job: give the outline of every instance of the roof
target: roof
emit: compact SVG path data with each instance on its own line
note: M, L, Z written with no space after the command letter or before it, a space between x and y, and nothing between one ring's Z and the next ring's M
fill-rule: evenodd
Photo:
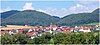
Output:
M71 32L69 31L71 30L65 30L62 32L67 33Z
M78 28L82 29L84 27L82 26L78 26Z
M59 26L54 25L50 25L49 29L50 28L57 28Z
M70 32L72 28L68 28L63 31L65 33L69 33Z
M36 35L38 33L36 32L28 32L25 34L30 35Z
M89 28L87 27L79 26L79 28L85 30L89 30Z
M8 31L0 31L0 34L4 34L9 32Z
M89 28L88 27L84 27L83 30L89 30Z
M18 30L18 33L23 33L23 30Z

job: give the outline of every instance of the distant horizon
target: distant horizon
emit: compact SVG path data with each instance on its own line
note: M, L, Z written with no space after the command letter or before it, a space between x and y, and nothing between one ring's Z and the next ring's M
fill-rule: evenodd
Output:
M20 11L27 10L34 10L46 13L46 14L50 14L52 16L56 16L61 18L67 15L71 14L84 13L91 12L96 9L99 8L99 1L85 1L87 0L83 1L85 0L73 1L19 1L21 0L17 1L19 0L15 1L4 1L2 0L0 6L1 4L1 6L0 10L1 8L0 13L12 10L16 10Z
M80 12L83 13L90 13L97 9L99 8L94 9L93 11L89 12ZM26 11L24 10L8 10L11 11ZM67 16L72 14L68 14L62 17L56 16L57 17L62 18L66 16ZM80 14L78 13L71 13L74 14ZM44 13L48 14L49 13L43 12ZM48 15L53 16L55 15L50 15L50 14ZM4 13L4 12L0 12L0 13ZM36 9L35 11L37 11ZM8 11L4 11L6 12ZM39 12L41 12L40 10Z

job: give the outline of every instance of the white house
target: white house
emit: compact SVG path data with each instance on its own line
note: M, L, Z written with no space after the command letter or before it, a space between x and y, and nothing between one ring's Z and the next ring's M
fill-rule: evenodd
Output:
M33 29L29 29L28 32L31 32L32 30Z
M87 27L82 27L84 28L80 28L79 31L84 32L91 32L89 28Z

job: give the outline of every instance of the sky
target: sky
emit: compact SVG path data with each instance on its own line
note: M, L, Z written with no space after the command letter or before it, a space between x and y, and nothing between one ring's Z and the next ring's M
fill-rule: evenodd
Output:
M86 12L91 12L96 9L99 8L99 0L66 0L68 1L64 0L0 0L1 4L0 2L0 13L12 10L17 10L21 11L26 10L35 10L49 14L52 16L64 17L65 16L71 14L81 13Z

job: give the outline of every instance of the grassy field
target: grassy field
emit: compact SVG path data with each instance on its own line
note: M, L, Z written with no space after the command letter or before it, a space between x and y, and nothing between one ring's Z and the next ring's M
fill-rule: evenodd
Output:
M32 28L34 26L26 26L14 25L7 25L7 27L4 27L0 29L3 30L9 30L16 29L27 28Z
M100 23L91 23L87 24L84 24L84 26L95 25L100 25Z

